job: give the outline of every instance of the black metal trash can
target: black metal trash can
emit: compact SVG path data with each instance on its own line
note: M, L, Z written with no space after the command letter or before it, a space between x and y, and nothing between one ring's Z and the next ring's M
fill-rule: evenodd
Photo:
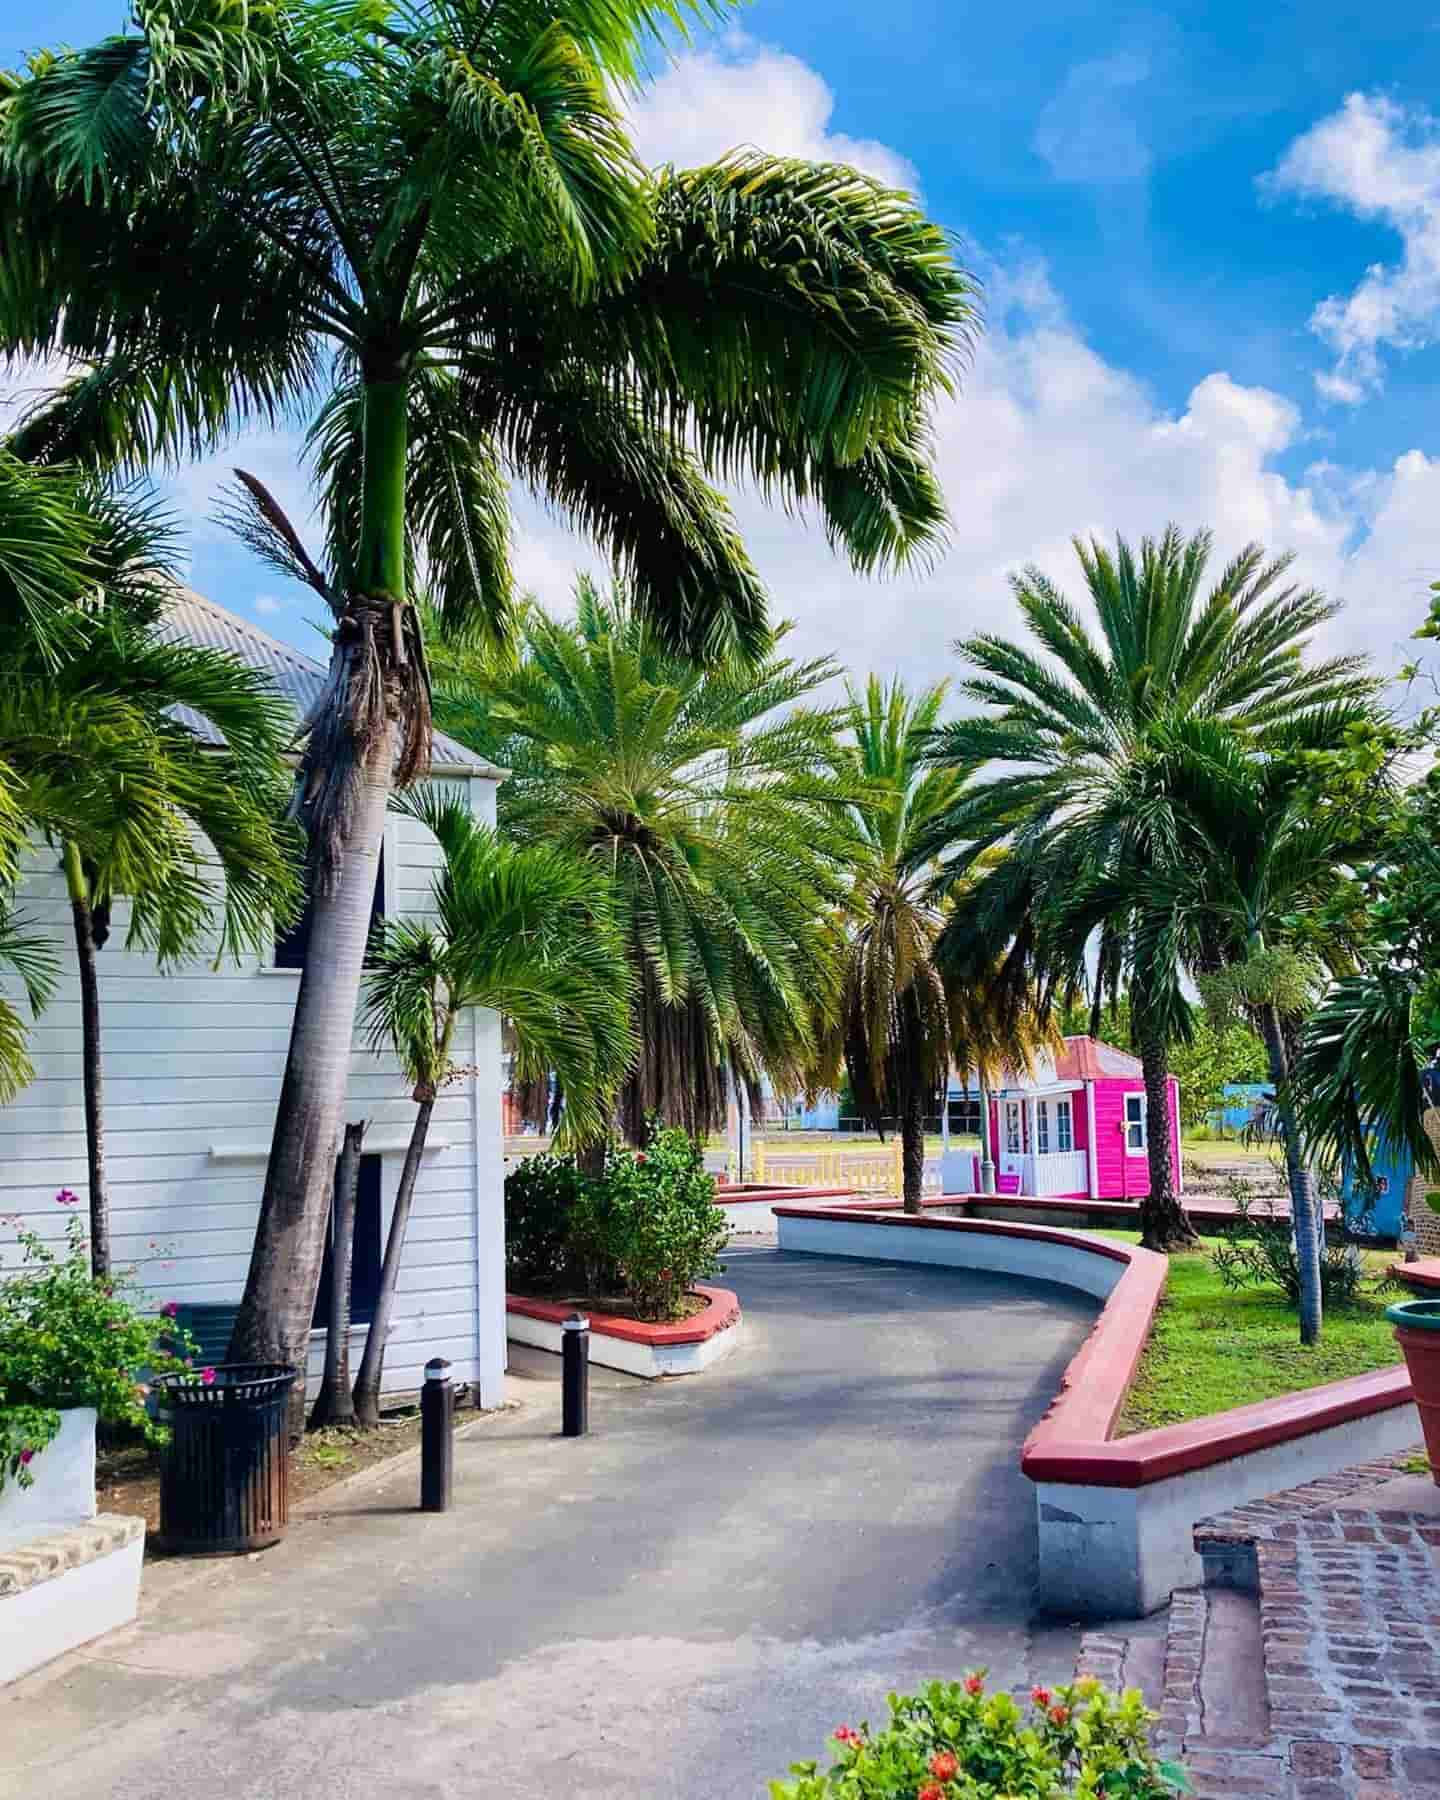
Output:
M248 1552L266 1547L280 1540L288 1525L288 1412L290 1391L299 1373L295 1367L278 1364L221 1364L205 1372L211 1379L175 1374L159 1377L154 1384L160 1420L171 1430L161 1461L159 1546L166 1551L196 1553Z

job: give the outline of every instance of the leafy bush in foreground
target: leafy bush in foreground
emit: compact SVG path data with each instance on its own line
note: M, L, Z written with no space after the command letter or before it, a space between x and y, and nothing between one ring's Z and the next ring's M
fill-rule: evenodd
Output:
M882 1731L841 1726L832 1735L837 1760L823 1773L816 1762L792 1765L793 1781L771 1781L771 1800L1100 1800L1100 1796L1139 1800L1163 1800L1192 1791L1180 1766L1157 1761L1149 1745L1148 1730L1153 1718L1136 1689L1117 1696L1090 1677L1054 1690L1036 1687L1024 1709L1008 1692L986 1693L982 1673L973 1673L958 1683L930 1682L918 1696L889 1696L890 1722Z
M610 1153L602 1180L587 1184L574 1209L572 1244L586 1267L612 1267L641 1319L662 1320L678 1318L686 1294L696 1281L720 1271L718 1255L729 1233L724 1217L716 1205L714 1179L704 1171L701 1149L679 1128L658 1132L644 1151Z

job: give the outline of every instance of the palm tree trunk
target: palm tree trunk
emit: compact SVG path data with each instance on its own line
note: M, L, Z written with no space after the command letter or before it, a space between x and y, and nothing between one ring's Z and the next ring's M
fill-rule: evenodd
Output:
M903 1208L906 1213L921 1213L925 1151L925 1124L924 1095L917 1091L906 1094L901 1113L901 1133Z
M372 748L335 891L314 896L310 938L301 979L246 1288L228 1353L236 1361L283 1362L304 1370L321 1263L350 1061L352 1037L391 779L393 730L386 730ZM303 1426L303 1382L298 1385L291 1425Z
M991 1139L990 1112L990 1094L987 1086L982 1080L979 1084L981 1149L979 1162L980 1178L980 1190L982 1194L993 1195L996 1191L996 1172Z
M309 771L321 795L316 814L332 848L336 877L313 896L312 921L245 1292L228 1351L234 1360L281 1361L304 1370L319 1276L379 854L396 761L397 728L402 712L398 641L381 650L383 694L361 685L379 705L328 723L334 747L353 748L360 775L353 802L339 769L323 764ZM407 383L401 370L365 371L362 515L356 565L356 594L370 608L389 602L398 619L406 600L405 492ZM292 1391L291 1437L304 1431L304 1380ZM331 657L351 658L358 650L342 623ZM343 802L326 798L344 790Z
M1284 1145L1298 1268L1300 1343L1310 1346L1320 1337L1323 1309L1320 1269L1320 1235L1323 1230L1323 1214L1316 1205L1312 1184L1303 1163L1294 1109L1287 1090L1288 1060L1277 1007L1269 1002L1259 1009L1261 1031L1266 1047L1271 1079L1274 1086Z
M352 1313L353 1257L357 1193L366 1122L347 1123L335 1180L332 1234L330 1307L327 1322L326 1356L321 1389L310 1419L311 1429L354 1423L349 1356L349 1340Z
M435 1098L433 1089L420 1101L407 1150L386 1243L374 1313L369 1327L354 1394L356 1422L364 1428L380 1425L380 1396L384 1357L407 1227Z
M79 853L73 844L66 843L63 852L63 865L69 894L79 976L82 1034L82 1074L86 1140L91 1265L94 1275L108 1277L112 1267L110 1210L105 1161L104 1100L101 1022L96 940L89 885Z
M1159 1034L1147 1033L1141 1040L1141 1057L1146 1099L1146 1131L1150 1194L1140 1201L1139 1212L1142 1245L1163 1252L1195 1244L1199 1240L1178 1198L1174 1179L1172 1130L1169 1105L1167 1044Z

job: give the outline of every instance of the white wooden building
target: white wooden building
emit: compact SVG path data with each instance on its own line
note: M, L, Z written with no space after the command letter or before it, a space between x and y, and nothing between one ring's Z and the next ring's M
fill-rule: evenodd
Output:
M244 1288L303 956L303 931L238 966L204 957L164 974L147 955L126 951L127 907L117 902L109 942L99 954L108 1163L115 1262L135 1266L150 1300L202 1307L212 1336L223 1336ZM498 1017L476 1012L457 1053L479 1073L446 1089L436 1106L399 1277L396 1319L384 1367L387 1391L415 1390L430 1356L448 1356L456 1379L477 1382L482 1405L499 1403L505 1362L503 1185ZM66 1210L54 1201L61 1187L86 1197L79 995L65 886L54 853L41 849L21 885L17 909L55 941L65 971L58 992L30 1034L36 1078L0 1115L0 1218L14 1214L48 1238L62 1235ZM357 1228L355 1358L414 1112L408 1086L393 1059L370 1055L356 1038L345 1117L368 1121ZM267 674L300 714L317 692L325 674L317 662L192 592L179 589L170 620L177 636L232 652ZM422 826L393 815L387 824L377 902L390 917L424 911L439 850ZM437 734L431 778L465 795L475 815L493 822L499 770L454 741ZM0 1224L0 1268L16 1260L14 1229ZM324 1334L312 1339L312 1376L318 1372Z

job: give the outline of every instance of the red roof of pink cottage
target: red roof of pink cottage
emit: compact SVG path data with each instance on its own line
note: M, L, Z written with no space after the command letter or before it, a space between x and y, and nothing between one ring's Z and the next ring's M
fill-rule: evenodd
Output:
M1143 1079L1143 1069L1139 1058L1099 1039L1086 1035L1065 1037L1063 1050L1055 1059L1055 1078L1063 1080L1079 1080L1113 1078Z

